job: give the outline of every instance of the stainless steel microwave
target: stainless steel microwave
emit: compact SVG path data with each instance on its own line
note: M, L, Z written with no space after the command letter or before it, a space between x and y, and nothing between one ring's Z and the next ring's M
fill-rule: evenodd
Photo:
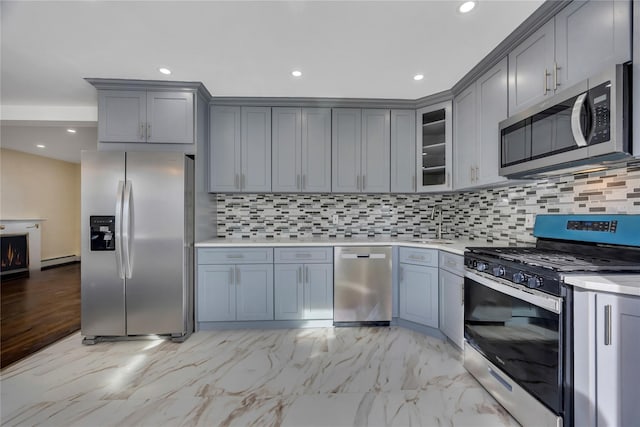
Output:
M631 66L622 64L617 64L606 71L573 86L539 104L500 122L500 175L515 178L524 178L583 165L599 165L624 159L631 155L631 148L629 131L630 81Z

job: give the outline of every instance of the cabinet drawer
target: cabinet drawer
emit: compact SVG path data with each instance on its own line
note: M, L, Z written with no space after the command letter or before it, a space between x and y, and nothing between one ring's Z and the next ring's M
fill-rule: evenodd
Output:
M294 247L290 248L274 248L274 255L275 263L333 263L333 248L329 247Z
M424 249L412 248L400 247L399 250L399 260L401 263L405 263L428 266L434 267L438 267L438 250L434 249Z
M463 256L458 255L454 254L444 251L439 251L439 264L440 268L448 271L455 274L462 276L464 275L464 260Z
M271 263L273 260L273 248L202 248L198 250L198 265L211 264L244 264Z

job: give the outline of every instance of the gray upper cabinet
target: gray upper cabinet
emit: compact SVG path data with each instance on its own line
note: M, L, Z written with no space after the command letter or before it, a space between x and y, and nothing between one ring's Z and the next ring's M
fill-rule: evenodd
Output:
M477 141L476 128L476 85L474 83L456 97L453 102L454 114L454 142L453 146L454 164L454 182L455 188L465 188L473 185L476 172L475 168L476 160L476 145Z
M98 138L100 142L190 144L194 144L194 128L195 124L194 105L194 96L192 92L162 91L129 91L99 90L98 95Z
M271 191L271 108L267 107L241 107L241 125L242 129L241 134L241 171L240 182L241 190L245 192L264 192Z
M240 125L241 121L240 107L220 106L212 106L210 110L210 143L209 192L229 192L240 191L241 153L241 129Z
M552 19L509 53L509 114L513 114L537 103L546 97L553 93L553 83L551 78L554 70L554 46L555 42L554 29L554 20Z
M385 109L366 109L362 111L362 132L361 177L360 183L362 192L371 193L388 193L390 190L390 111Z
M390 188L390 111L385 109L358 109L338 108L332 110L332 191L337 193L346 192L374 193L389 192Z
M415 172L416 164L415 157L416 151L415 146L416 142L415 133L415 110L391 110L391 163L390 167L391 173L391 179L390 188L392 193L410 193L416 191L416 176Z
M505 58L482 76L454 99L454 183L456 189L492 184L503 181L504 177L499 177L500 143L498 123L508 117L507 59Z
M362 120L362 113L360 109L337 108L332 110L332 191L337 193L346 192L360 192L360 187L361 126Z
M272 108L272 188L274 192L331 192L331 110L327 108Z
M555 18L556 31L555 38L555 49L558 76L557 81L558 88L566 88L587 78L611 64L623 63L631 59L631 19L632 9L630 1L599 1L595 0L585 1L575 0L558 13Z
M618 63L622 63L631 59L631 34L632 6L630 1L575 0L571 2L553 18L512 51L509 55L509 115L513 114L537 103L601 71L606 67Z
M188 144L194 142L194 102L192 93L176 92L147 92L147 142L152 143L183 143Z
M452 190L451 172L452 160L452 105L451 100L419 109L416 113L416 153L417 191L422 192Z
M210 112L210 145L209 192L264 192L271 191L271 109L263 107L246 107L212 106Z

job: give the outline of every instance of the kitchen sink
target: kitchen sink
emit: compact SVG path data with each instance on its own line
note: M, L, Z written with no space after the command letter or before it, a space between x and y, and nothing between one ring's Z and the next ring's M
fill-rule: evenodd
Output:
M418 243L431 244L452 244L456 242L454 240L444 239L423 239L415 241Z

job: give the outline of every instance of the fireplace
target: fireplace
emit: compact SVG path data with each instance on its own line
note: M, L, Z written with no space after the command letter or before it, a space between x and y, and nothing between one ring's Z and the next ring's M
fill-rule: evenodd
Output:
M29 259L28 234L2 234L0 237L0 274L4 278L6 277L28 275L29 269Z

